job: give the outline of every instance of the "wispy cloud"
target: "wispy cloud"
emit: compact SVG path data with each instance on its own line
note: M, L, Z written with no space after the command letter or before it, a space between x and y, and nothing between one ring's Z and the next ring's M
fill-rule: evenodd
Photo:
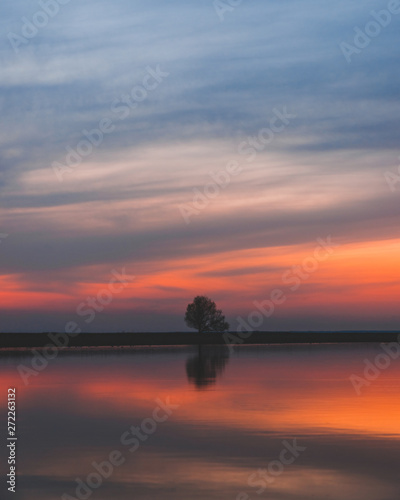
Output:
M69 295L92 273L101 280L104 267L123 261L138 264L145 274L157 271L161 282L143 290L149 308L162 292L189 290L161 273L175 259L192 262L194 285L213 285L221 297L231 297L231 288L222 280L246 278L255 280L264 267L248 260L212 267L212 260L229 253L288 247L298 249L321 235L332 234L343 244L366 245L398 238L399 198L389 195L383 173L397 165L399 119L395 106L399 81L397 29L400 18L395 17L380 35L348 65L338 44L352 36L354 26L364 26L377 2L338 1L331 5L287 0L277 3L259 1L244 2L221 23L209 0L202 0L193 5L180 0L165 5L161 0L69 3L16 54L6 36L21 29L21 18L31 19L38 9L25 0L19 0L2 6L0 54L1 62L0 91L0 182L3 231L14 235L2 248L0 273L31 293L48 291L42 310L63 279ZM115 122L115 131L60 185L52 170L51 163L66 156L66 147L79 141L83 129L89 130L110 113L110 108L144 78L146 67L160 65L171 75L128 118ZM203 189L211 172L222 168L233 159L240 162L244 171L187 227L182 220L178 206L191 201L194 189ZM267 126L273 109L285 105L297 118L250 163L238 153L238 146ZM286 265L287 261L270 263L272 271ZM52 285L48 278L55 272L59 278Z

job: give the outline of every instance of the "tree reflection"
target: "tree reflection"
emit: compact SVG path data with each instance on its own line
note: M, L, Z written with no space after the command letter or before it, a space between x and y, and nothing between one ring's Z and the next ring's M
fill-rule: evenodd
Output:
M189 382L195 385L198 390L204 389L216 383L216 378L222 374L229 359L229 349L225 346L203 346L199 345L197 355L189 358L186 363L186 371Z

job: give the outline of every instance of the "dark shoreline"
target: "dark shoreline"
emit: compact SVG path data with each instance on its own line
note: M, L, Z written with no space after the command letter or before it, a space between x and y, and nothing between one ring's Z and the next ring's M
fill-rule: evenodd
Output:
M297 344L357 343L400 342L399 331L393 332L342 331L338 332L253 332L245 333L248 338L243 338L240 343L233 340L239 335L235 332L228 336L228 342L224 338L224 333L208 333L200 334L195 332L111 333L81 333L75 336L59 333L0 333L0 349L42 348L49 345L65 348L70 347L118 347L151 346L208 345L223 345L230 342L234 345L242 345Z

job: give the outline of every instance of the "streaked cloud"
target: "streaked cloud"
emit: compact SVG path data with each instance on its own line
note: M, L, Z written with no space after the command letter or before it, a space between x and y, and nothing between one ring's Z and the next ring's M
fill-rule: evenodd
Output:
M395 105L399 80L397 30L400 17L393 16L391 24L348 65L338 44L352 40L355 26L364 26L377 2L338 1L331 5L289 0L278 2L243 2L221 23L210 1L202 0L193 5L177 0L167 5L159 0L69 3L16 54L6 35L21 30L22 16L31 19L38 7L21 0L2 6L0 57L3 65L0 77L0 140L1 230L11 235L1 247L0 270L6 291L19 288L12 308L25 310L30 299L43 314L56 303L62 319L59 290L64 289L68 304L79 301L83 282L100 283L114 265L130 265L142 279L143 288L136 289L137 314L149 314L148 330L153 329L154 307L164 314L172 299L186 300L196 287L238 305L239 300L261 292L258 276L288 266L287 258L278 253L274 262L256 262L244 253L261 251L269 255L291 248L293 259L320 237L331 234L340 245L361 250L377 246L383 254L398 237L399 199L388 189L383 172L398 165L398 132L400 124ZM52 168L53 161L63 162L68 147L76 148L84 129L93 130L103 118L112 118L116 129L60 182ZM237 161L243 170L186 225L178 207L193 204L194 188L203 192L212 172L223 170L229 161ZM112 107L142 81L148 67L159 66L170 75L122 120ZM296 117L250 162L238 147L267 127L275 108L285 108ZM338 285L332 272L320 294L327 304L335 300L344 312L336 287L354 286L343 268ZM385 272L388 290L395 294L400 277L393 268L391 279ZM376 277L365 260L365 278L372 290ZM190 287L182 273L186 264L192 269ZM399 319L397 310L391 310L393 328ZM123 311L131 307L121 299L118 307ZM361 291L348 299L358 304ZM312 310L302 324L312 324ZM184 327L178 317L169 324ZM232 288L232 279L241 280L240 286ZM226 266L222 260L229 254L230 262Z

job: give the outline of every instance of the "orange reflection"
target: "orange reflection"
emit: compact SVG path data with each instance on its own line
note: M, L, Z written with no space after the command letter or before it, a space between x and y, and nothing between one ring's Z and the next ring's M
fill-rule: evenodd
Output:
M55 400L67 407L71 404L69 397L79 402L79 412L95 416L99 411L103 415L145 413L153 408L155 398L169 396L172 402L180 405L177 419L206 425L211 422L215 426L227 427L259 433L270 431L308 433L328 433L333 432L393 436L400 436L398 421L400 416L400 402L395 389L400 378L400 364L393 361L387 370L383 370L378 378L368 386L362 388L362 395L358 397L350 380L352 374L362 375L364 364L361 357L346 358L346 363L336 365L331 361L304 365L300 354L298 360L292 356L284 364L271 354L266 362L256 362L252 359L234 359L227 365L226 372L217 383L216 389L197 393L189 386L185 375L184 360L161 366L157 365L143 372L140 364L136 365L135 361L140 354L136 354L131 358L122 358L121 364L99 372L96 366L81 366L71 371L68 367L68 357L63 358L61 363L49 361L49 367L37 375L30 378L28 386L24 386L15 366L11 369L3 366L0 375L0 391L6 392L8 387L17 385L23 404L30 405L43 400L45 405ZM19 364L29 366L29 359L23 358ZM4 399L0 405L5 405Z
M247 491L252 499L256 490L249 485L249 477L275 459L283 441L297 436L307 450L296 463L286 468L284 475L269 485L267 492L283 498L293 498L301 491L303 498L322 497L329 483L338 498L376 499L378 492L387 491L389 499L394 482L382 486L378 476L361 475L356 463L353 468L352 457L343 459L342 451L356 449L356 457L362 457L365 449L372 447L371 454L380 453L377 458L369 458L368 466L372 469L385 453L392 453L386 460L391 460L400 439L398 385L400 365L396 360L358 397L349 380L349 375L362 372L364 356L373 357L380 349L361 346L350 348L300 347L289 346L276 348L244 348L232 357L215 385L199 392L187 379L185 365L193 350L135 350L123 352L109 350L107 354L81 351L77 354L62 354L25 386L18 377L17 367L22 364L29 367L30 357L4 358L0 366L0 392L6 395L8 387L17 387L17 408L22 447L37 431L42 419L47 432L39 436L41 445L52 452L37 459L36 447L24 467L24 472L35 478L57 477L62 479L62 492L74 493L76 477L85 477L93 471L93 462L100 463L115 449L123 451L126 462L112 476L112 487L133 485L157 497L157 487L161 498L167 498L168 488L174 488L174 498L187 499L193 489L214 492L212 498L236 498L240 490ZM134 456L121 444L120 435L149 417L157 405L156 398L180 405ZM340 441L339 451L334 451L325 444ZM6 398L1 398L0 407L4 407ZM60 437L68 434L67 442ZM323 448L323 458L318 454Z

